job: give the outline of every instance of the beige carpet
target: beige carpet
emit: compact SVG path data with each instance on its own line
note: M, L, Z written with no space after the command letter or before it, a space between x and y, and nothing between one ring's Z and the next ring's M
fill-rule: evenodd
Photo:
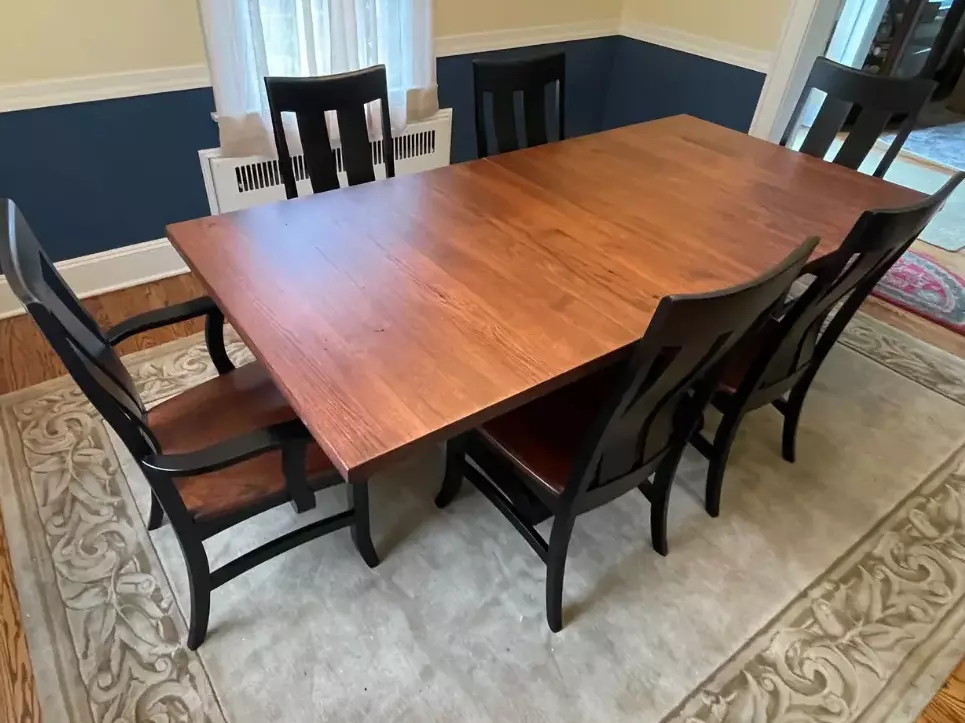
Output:
M780 460L778 414L763 409L748 418L735 446L725 486L722 517L712 521L700 506L704 463L690 455L681 469L671 504L670 557L660 558L649 547L648 508L643 496L632 495L578 519L567 567L564 632L553 636L544 623L542 566L536 556L482 496L468 488L444 513L431 504L441 471L441 454L425 453L376 480L373 491L374 538L385 562L371 571L358 559L346 532L315 541L244 575L213 593L210 638L196 654L182 648L187 597L182 560L169 527L148 535L141 521L148 491L144 479L86 402L66 379L42 385L0 399L4 444L0 493L45 721L293 721L909 721L926 702L965 650L965 503L965 364L863 316L828 360L804 409L796 465ZM213 373L196 339L128 358L146 398L155 402ZM214 564L297 521L287 506L210 541ZM328 490L313 515L341 506L341 490Z

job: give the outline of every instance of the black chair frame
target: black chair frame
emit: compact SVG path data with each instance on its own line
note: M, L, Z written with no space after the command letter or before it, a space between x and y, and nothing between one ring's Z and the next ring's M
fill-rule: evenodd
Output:
M528 59L477 59L473 61L475 112L478 158L489 156L485 107L485 97L491 94L496 153L518 150L521 146L516 127L515 93L521 92L523 100L523 114L526 148L546 144L549 136L546 108L546 86L557 86L557 116L559 139L565 138L565 54L557 53Z
M810 238L770 272L745 285L707 294L663 297L643 338L632 347L614 375L608 398L601 399L596 419L575 458L572 474L561 494L554 494L500 452L481 431L474 431L448 442L445 477L435 503L444 508L456 497L464 476L497 507L547 566L546 591L547 624L554 633L562 629L562 590L566 556L576 516L610 502L636 488L650 501L652 545L659 554L667 555L667 516L671 486L683 451L701 421L701 413L713 395L721 362L733 345L770 314L782 300L818 242ZM555 517L548 543L535 529L535 525L551 516Z
M858 113L850 132L833 159L834 163L857 170L880 137L894 118L904 116L896 135L874 172L874 176L883 177L897 156L912 130L920 112L934 92L937 84L928 79L887 77L856 69L819 57L813 66L780 144L786 147L790 142L813 89L824 91L827 96L799 151L823 159L855 107Z
M375 181L375 166L379 161L384 163L386 177L395 177L394 145L392 136L385 66L379 65L357 71L334 75L308 78L266 77L265 82L281 178L288 198L292 199L298 196L295 173L281 115L284 111L295 114L305 162L313 191L317 193L339 188L338 165L326 121L326 113L335 112L339 133L342 166L350 186ZM382 141L370 141L365 104L379 101L382 132Z
M0 198L0 219L3 223L3 237L0 241L0 263L10 285L66 367L69 374L126 446L145 475L152 493L147 529L158 529L166 515L174 530L185 558L191 593L191 610L187 646L195 650L206 638L211 591L257 565L310 540L350 525L357 549L370 568L380 562L370 538L367 484L348 484L350 509L293 531L246 553L217 569L210 570L203 541L244 520L289 501L299 513L315 506L314 490L342 482L335 473L310 489L305 472L305 454L311 435L298 419L257 430L187 454L165 454L146 421L147 411L113 346L139 333L205 315L208 350L219 374L230 374L234 368L225 348L223 337L224 316L211 299L204 298L136 316L103 333L60 276L12 201ZM287 495L269 499L206 523L195 520L185 506L174 482L176 477L205 475L277 450L281 451Z
M713 404L724 414L711 442L699 431L692 439L693 446L709 460L705 504L707 512L714 517L719 515L724 474L731 447L744 415L771 403L783 416L782 455L789 462L795 461L797 428L807 394L824 361L846 326L880 280L910 246L965 177L965 171L952 178L935 194L917 204L905 208L865 211L839 249L808 268L813 277L804 292L783 305L757 351L753 356L739 385L732 391L720 390L714 395Z

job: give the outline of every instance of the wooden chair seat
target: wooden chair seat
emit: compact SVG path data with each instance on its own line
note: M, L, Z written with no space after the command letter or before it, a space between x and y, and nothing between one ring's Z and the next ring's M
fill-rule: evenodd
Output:
M196 451L225 440L275 424L296 419L296 415L260 364L254 362L209 380L159 404L148 412L148 424L166 454L181 454ZM187 509L199 521L208 521L258 503L268 503L273 498L285 498L285 488L280 451L274 451L209 474L176 478L175 483ZM333 469L333 465L313 441L307 446L306 465L308 482Z
M604 402L616 381L613 369L605 369L488 422L480 430L483 438L502 453L521 471L554 494L561 495L571 477L576 458Z

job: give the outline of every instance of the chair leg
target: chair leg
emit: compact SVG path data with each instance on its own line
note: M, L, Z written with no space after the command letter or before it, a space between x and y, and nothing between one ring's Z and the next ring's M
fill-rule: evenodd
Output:
M465 437L457 437L446 441L446 459L444 477L441 488L435 499L436 506L441 509L446 507L453 501L460 491L464 474L466 447Z
M224 342L224 316L219 310L208 313L205 323L205 336L206 346L210 357L219 375L228 373L236 369L228 356Z
M211 577L207 558L203 545L199 542L187 544L181 543L187 568L191 599L190 604L191 611L187 641L187 647L192 650L196 650L204 641L206 636L209 618L211 589Z
M562 607L563 583L568 546L572 535L575 517L572 513L566 513L555 518L551 534L546 562L547 566L546 585L546 612L548 626L553 633L558 632L563 628Z
M725 413L714 438L712 453L709 458L709 464L705 492L705 508L708 514L713 517L718 517L720 513L723 479L730 451L743 416L739 411L735 413Z
M163 509L154 493L152 491L151 498L151 503L147 525L147 529L150 531L156 530L162 525L164 517L164 513Z
M351 527L351 535L356 548L367 565L371 568L376 567L380 562L371 538L369 508L369 494L368 483L348 483L350 501L353 512L353 521Z
M793 463L796 458L796 434L804 401L814 376L808 376L800 381L791 391L784 412L784 421L782 437L782 456L787 461Z

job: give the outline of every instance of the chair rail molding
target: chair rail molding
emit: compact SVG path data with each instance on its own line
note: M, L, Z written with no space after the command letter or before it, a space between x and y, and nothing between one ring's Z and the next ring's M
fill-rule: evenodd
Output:
M0 84L0 112L6 112L86 102L208 87L211 83L207 65L190 65L95 75L31 81L20 83Z
M116 249L57 262L55 266L76 295L82 299L185 273L189 270L180 256L167 239L158 239ZM24 309L12 291L5 277L0 275L0 319L14 316L24 313Z
M612 36L620 33L620 18L614 17L590 21L527 27L496 31L489 31L443 36L439 36L434 40L437 57L443 57L578 40Z

